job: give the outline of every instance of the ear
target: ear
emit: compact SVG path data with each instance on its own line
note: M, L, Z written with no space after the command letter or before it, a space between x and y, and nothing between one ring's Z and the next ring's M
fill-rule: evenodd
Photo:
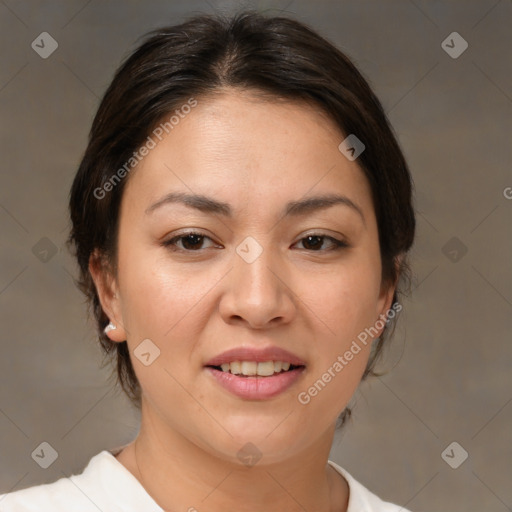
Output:
M378 301L378 308L377 315L385 321L387 317L386 313L390 310L392 306L393 298L400 276L400 272L401 264L405 255L402 253L395 257L395 266L397 273L397 277L395 282L385 281L382 282ZM382 333L384 327L379 331L378 338Z
M88 268L96 288L102 309L116 327L116 329L108 331L107 335L113 342L124 342L127 338L127 332L125 328L121 311L121 299L119 295L117 281L103 255L97 249L90 255Z

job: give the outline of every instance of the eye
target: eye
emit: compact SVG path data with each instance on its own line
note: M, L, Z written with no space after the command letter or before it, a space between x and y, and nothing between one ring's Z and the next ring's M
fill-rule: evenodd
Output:
M348 247L348 244L345 242L323 234L310 234L307 236L302 238L299 242L303 243L305 249L315 252L323 252L333 250L339 250ZM321 249L324 241L326 241L327 239L330 243L330 249Z
M172 250L179 250L187 252L193 252L202 249L203 242L207 239L211 241L211 238L201 233L197 232L189 232L187 233L183 233L170 239L163 242L162 245L168 247ZM181 242L181 248L177 243Z
M211 238L199 232L187 232L173 237L161 243L163 246L175 251L190 252L199 252L203 247L205 240L213 241ZM348 247L348 243L323 234L310 234L297 242L303 244L304 249L314 252L324 252L342 249ZM327 240L330 248L321 248ZM210 247L214 247L213 243Z

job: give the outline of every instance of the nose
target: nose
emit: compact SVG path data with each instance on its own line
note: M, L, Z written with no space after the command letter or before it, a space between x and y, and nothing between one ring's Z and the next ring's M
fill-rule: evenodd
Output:
M290 272L286 270L285 262L279 261L279 256L273 253L271 248L262 246L262 252L252 261L241 256L239 252L233 251L233 267L227 276L226 287L219 304L220 313L226 323L245 323L252 328L259 329L285 324L291 321L296 311L294 296L290 284Z

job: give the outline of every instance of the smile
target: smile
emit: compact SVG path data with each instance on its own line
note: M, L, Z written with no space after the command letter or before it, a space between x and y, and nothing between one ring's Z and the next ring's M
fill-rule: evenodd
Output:
M299 367L300 366L291 365L290 362L280 361L267 361L263 362L249 361L234 361L230 363L224 363L219 366L215 366L216 369L236 375L247 376L255 376L266 377L283 372L289 371Z
M228 350L207 361L204 368L217 384L237 397L247 400L264 400L277 396L285 391L300 378L306 367L306 363L298 356L277 346L270 345L266 347L242 346Z
M270 361L257 363L250 361L237 362L223 364L224 368L213 366L206 366L205 369L214 380L214 382L237 397L247 400L266 400L280 395L297 382L305 370L305 366L295 366L285 362L277 361ZM240 369L238 375L231 372ZM279 371L275 370L279 367Z

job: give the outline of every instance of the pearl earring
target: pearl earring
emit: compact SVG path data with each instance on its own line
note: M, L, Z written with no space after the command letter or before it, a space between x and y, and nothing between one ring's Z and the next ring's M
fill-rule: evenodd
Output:
M104 330L105 334L106 334L112 330L115 330L117 327L110 321L108 325L106 326Z

